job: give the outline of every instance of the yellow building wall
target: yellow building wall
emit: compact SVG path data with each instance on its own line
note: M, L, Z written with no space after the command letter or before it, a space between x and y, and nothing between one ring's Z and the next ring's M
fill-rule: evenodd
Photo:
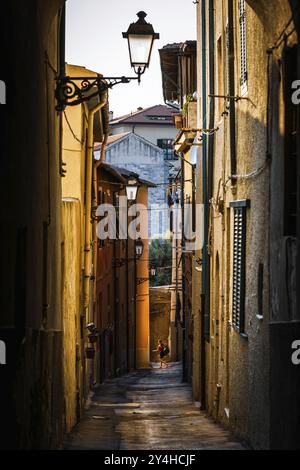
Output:
M149 367L150 355L150 316L149 293L149 280L138 285L137 282L136 314L136 364L137 368ZM149 279L149 268L148 270L149 262L149 252L148 239L143 239L144 247L143 253L140 259L137 260L137 277L141 279ZM138 199L138 203L148 207L148 188L139 188ZM148 220L145 218L146 227L142 227L146 234L148 232Z
M62 180L62 205L63 215L62 224L63 242L62 249L63 261L62 300L63 304L64 340L64 352L65 356L64 367L66 419L67 433L75 425L89 390L89 378L92 373L92 366L91 361L85 361L85 354L84 350L85 342L79 335L82 294L82 271L84 264L84 222L85 210L84 206L85 186L85 173L87 146L86 138L88 109L86 104L69 106L63 111L62 148L62 159L64 166L65 174ZM83 67L66 64L66 74L73 77L80 76L91 76L96 74ZM91 299L90 313L93 303Z
M66 433L70 432L72 428L77 422L79 409L78 406L81 400L80 393L80 373L81 367L79 346L80 344L80 296L81 292L80 271L81 233L80 215L81 211L80 202L75 199L65 199L62 203L62 292L63 299L62 306L62 315L64 334L63 355L65 391L65 413Z

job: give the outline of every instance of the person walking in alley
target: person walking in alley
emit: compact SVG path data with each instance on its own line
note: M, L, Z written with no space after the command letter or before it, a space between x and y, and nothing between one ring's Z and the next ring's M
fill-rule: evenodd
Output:
M164 345L164 344L160 338L158 341L157 349L155 350L154 351L158 353L160 365L160 368L162 368L164 363L168 368L168 365L166 361L166 359L169 354L169 349L167 345Z

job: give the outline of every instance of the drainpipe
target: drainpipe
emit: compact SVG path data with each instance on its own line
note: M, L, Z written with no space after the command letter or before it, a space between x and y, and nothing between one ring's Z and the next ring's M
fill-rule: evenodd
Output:
M207 230L208 226L207 221L208 204L207 197L207 136L203 134L202 157L202 202L204 206L204 235L203 240L202 273L201 313L201 344L200 379L201 401L201 408L203 411L206 407L206 329L205 302L206 283L207 265ZM206 66L206 0L202 0L201 5L201 21L202 43L202 127L207 129L207 122L206 118L207 106L206 99L207 101Z
M101 149L100 161L103 162L105 159L105 151L108 139L109 134L108 130L105 134L104 139L102 144Z
M187 349L186 318L186 292L185 273L186 263L184 251L185 251L185 195L185 162L182 157L181 164L181 218L182 230L181 239L182 273L182 321L183 327L182 334L183 332L182 351L182 378L183 382L187 382Z
M94 137L93 133L94 127L94 120L95 114L107 104L108 100L108 92L105 92L99 103L88 112L88 125L87 148L86 178L85 187L86 197L85 220L85 244L84 267L84 307L86 311L89 306L90 274L91 276L91 192L92 186L93 164Z
M215 48L214 25L214 0L209 0L209 94L214 95L215 93ZM208 137L208 166L207 171L208 185L207 190L208 194L207 198L209 202L213 196L213 187L214 157L215 135L213 134ZM208 251L209 239L207 239L207 251L206 276L206 299L205 303L206 319L206 337L209 341L210 331L210 264L211 266L210 257ZM209 128L213 130L215 119L215 100L210 98L209 111ZM210 209L208 206L207 211L207 230L209 231L210 218L209 215Z
M97 170L101 162L104 161L106 145L108 140L109 132L109 120L106 116L105 121L104 137L102 142L101 149L100 160L95 163L93 159L93 188L94 192L93 207L93 214L95 214L97 209L98 202L98 198L97 196L98 192L97 177ZM97 280L97 257L98 253L97 236L97 220L95 217L93 220L93 264L94 286L94 299L96 298ZM107 115L108 113L108 107L107 102L103 107L107 106Z
M127 368L127 372L129 372L131 368L130 359L130 322L129 301L129 250L128 229L128 222L129 224L128 215L128 209L127 211L127 226L126 247L126 280L126 350Z
M228 0L228 53L229 81L228 92L229 96L235 96L235 85L234 62L234 19L233 2L232 0ZM236 118L235 101L230 99L229 106L230 115L229 113L230 137L231 175L237 175L236 143ZM235 180L232 180L232 184L235 184Z
M134 338L133 340L134 354L134 369L138 368L137 367L137 259L135 247L134 248L134 321L133 334Z

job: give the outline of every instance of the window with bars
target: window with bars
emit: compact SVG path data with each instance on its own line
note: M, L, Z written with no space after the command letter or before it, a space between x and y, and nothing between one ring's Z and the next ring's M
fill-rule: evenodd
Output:
M246 263L246 234L247 212L247 208L250 207L250 200L234 201L229 205L233 208L234 214L233 250L233 269L232 280L233 284L232 289L232 324L241 334L245 334L245 285Z
M240 83L242 95L247 92L248 73L247 68L247 44L246 21L246 0L239 0L239 11L240 33L240 64L241 70Z

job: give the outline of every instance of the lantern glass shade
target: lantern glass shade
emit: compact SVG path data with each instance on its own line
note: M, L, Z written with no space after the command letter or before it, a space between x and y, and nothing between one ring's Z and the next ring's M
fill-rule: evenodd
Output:
M156 269L157 268L153 267L151 269L151 276L153 276L153 278L156 274Z
M128 40L128 45L131 65L134 69L136 73L142 74L149 65L154 41L155 39L159 39L159 34L154 32L153 26L145 20L147 14L141 10L137 15L138 17L138 21L130 24L127 32L123 33L123 37Z
M126 188L126 195L128 200L131 201L135 201L137 197L138 186L136 185L127 185Z
M138 70L139 66L143 70L149 66L152 48L154 39L152 35L136 35L130 34L128 37L128 41L131 65L134 69Z

